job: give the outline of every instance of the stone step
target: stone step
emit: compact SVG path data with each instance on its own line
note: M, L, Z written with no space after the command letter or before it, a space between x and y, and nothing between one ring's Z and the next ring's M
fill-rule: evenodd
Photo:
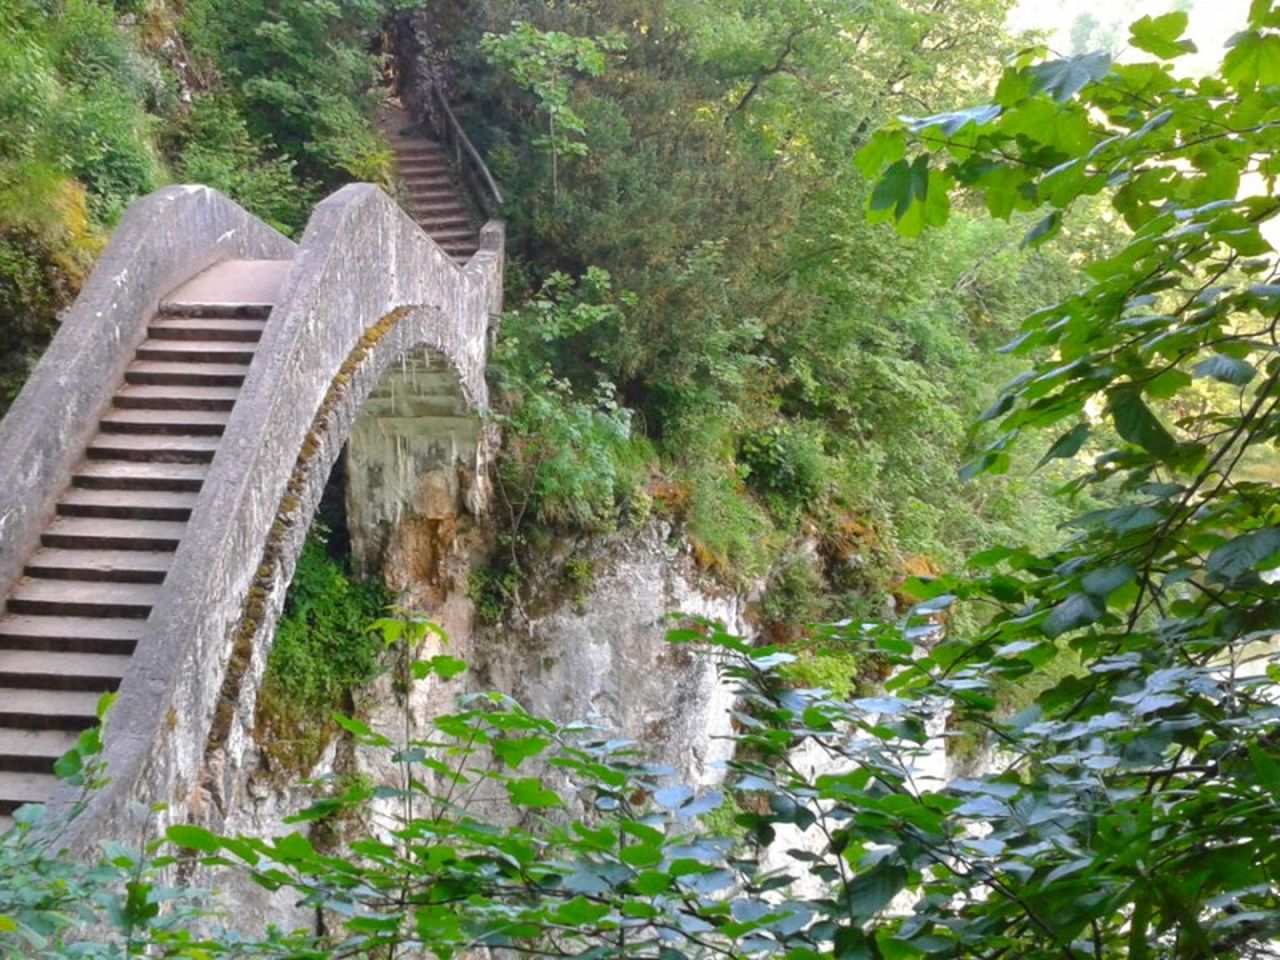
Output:
M138 348L136 355L139 360L200 364L248 364L252 361L256 346L241 343L222 341L161 340L147 339Z
M186 524L180 522L68 517L57 517L49 524L41 538L42 544L47 547L74 549L134 550L152 552L176 550L186 530Z
M402 165L399 171L399 178L408 188L422 188L432 184L438 185L436 189L454 185L455 181L451 170L444 165L423 164L406 167Z
M414 208L412 212L415 221L425 229L447 229L451 228L464 229L472 233L478 234L478 229L468 213L460 213L442 212L432 209Z
M154 340L205 341L257 343L265 329L265 320L256 319L171 317L158 316L149 324L148 334Z
M169 318L250 319L265 320L269 318L274 302L249 302L227 303L185 301L167 301L160 304L157 313L158 317Z
M457 189L447 174L431 174L418 177L404 178L402 182L409 196L413 199L419 199L429 196L434 199L440 192L448 190L454 200L460 197Z
M447 195L443 195L438 191L409 191L408 196L411 203L416 209L429 210L438 210L448 214L469 215L471 210L462 201L456 192L450 191Z
M239 393L237 386L183 386L139 384L126 384L117 392L113 404L120 409L190 410L230 411Z
M178 434L220 436L224 431L229 418L229 411L188 410L115 409L106 413L100 422L100 430L110 433L151 434Z
M82 550L49 548L39 548L25 564L25 574L36 577L77 581L101 581L127 583L159 584L163 582L173 558L173 554L165 551Z
M171 317L266 318L292 265L288 260L227 260L219 263L188 280L164 298L160 306L160 314Z
M39 650L127 655L131 654L144 628L144 621L133 619L86 618L0 614L0 648L16 650Z
M131 660L130 656L105 654L10 650L0 650L0 686L36 690L78 691L103 693L117 689Z
M156 434L147 435L100 433L89 442L86 453L91 460L128 460L144 462L179 463L208 463L212 460L220 441L219 437Z
M96 706L101 694L90 691L32 690L17 688L0 688L0 727L19 728L33 730L83 730L96 723ZM5 795L0 787L0 796Z
M71 730L29 730L0 729L0 770L13 772L46 773L51 771L56 760L76 745L79 734Z
M455 198L445 198L434 196L410 195L410 202L414 209L425 212L433 212L440 216L461 216L470 217L470 212L468 208Z
M458 191L451 186L447 187L416 187L409 191L413 199L427 203L434 203L449 204L463 207ZM403 185L408 188L408 184Z
M78 466L71 480L73 487L85 489L116 490L143 490L189 492L199 492L208 469L204 464L160 463L141 463L129 461L89 460Z
M128 384L175 386L224 386L238 387L244 383L247 366L240 364L192 364L156 361L134 360L125 371L125 379Z
M420 159L434 159L447 160L450 155L441 144L419 139L401 138L394 138L390 140L393 152L398 162Z
M453 173L449 164L441 158L423 158L398 159L396 174L401 181L406 182L428 178L443 178L453 181Z
M470 219L466 214L441 214L431 211L420 215L416 218L423 229L429 232L438 231L445 231L455 229L464 230L469 233L477 232Z
M0 815L7 819L19 807L32 803L43 803L50 799L61 782L50 773L42 774L26 772L0 772Z
M477 232L473 229L463 229L449 228L451 229L433 230L427 231L437 243L443 245L444 241L454 240L458 241L475 240Z
M142 490L108 490L78 489L73 487L64 494L57 506L57 514L63 516L89 516L152 520L188 520L198 497L198 493Z
M160 585L98 581L77 581L24 577L15 585L6 602L7 611L20 614L58 616L144 618L148 616L159 594Z

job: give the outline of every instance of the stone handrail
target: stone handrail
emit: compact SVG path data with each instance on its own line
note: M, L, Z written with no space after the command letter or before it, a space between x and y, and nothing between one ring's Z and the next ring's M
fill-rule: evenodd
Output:
M295 244L216 192L200 186L171 186L131 204L54 339L0 425L0 586L6 593L20 575L23 561L35 548L68 479L140 343L147 336L147 324L163 296L191 276L224 259L289 259Z
M84 846L106 835L121 837L132 801L169 804L163 822L199 817L212 729L219 729L223 747L236 755L235 739L251 717L254 694L296 554L352 417L339 418L328 435L317 437L315 427L336 382L350 379L351 361L368 353L384 368L391 362L386 352L424 344L444 355L458 375L462 396L477 410L488 402L484 373L490 323L501 310L503 243L502 224L488 224L482 232L480 251L460 267L382 192L369 184L347 186L318 205L303 235L164 586L107 721L104 757L112 782L94 795L73 829L73 846ZM317 442L326 449L304 478L301 498L291 488ZM262 581L265 558L283 553L266 589ZM281 550L281 516L287 513L292 530ZM380 348L369 335L384 328L391 334ZM364 398L357 390L343 402L356 407Z

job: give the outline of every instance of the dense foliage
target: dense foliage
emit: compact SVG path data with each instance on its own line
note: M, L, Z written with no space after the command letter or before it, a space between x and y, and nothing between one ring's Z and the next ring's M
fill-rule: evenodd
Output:
M630 411L631 430L653 442L657 455L647 477L622 463L613 473L646 481L640 497L618 488L611 505L592 491L580 512L552 511L542 518L560 528L628 522L639 499L680 524L704 569L735 585L769 580L773 592L805 594L769 604L771 628L798 638L803 620L783 611L839 616L881 613L892 587L907 573L954 561L972 549L1015 535L1043 541L1058 514L1040 482L1018 472L985 489L956 484L953 466L968 444L968 424L1017 366L992 352L1026 311L1064 292L1073 272L1063 254L1020 251L1021 228L960 216L925 247L868 225L861 212L869 183L848 158L880 122L903 110L937 108L993 77L1014 42L1001 32L1005 4L959 0L907 4L650 2L552 5L506 1L472 5L451 45L463 61L458 80L465 119L509 195L511 349L495 358L499 376L511 382L508 357L528 361L528 329L544 312L546 277L607 271L611 310L587 323L544 329L535 347L566 411L554 423L599 406L601 394ZM561 453L596 465L636 452L600 434L600 443ZM556 111L573 120L558 153L545 149ZM1095 243L1098 225L1088 223L1080 242ZM525 442L508 451L527 466ZM528 394L536 402L548 397L544 386Z
M317 520L307 537L294 572L284 609L278 622L256 706L256 734L279 773L308 773L337 731L332 714L353 711L352 692L373 680L380 671L380 645L368 634L367 625L382 614L392 599L381 583L357 581L347 570L348 558L338 544L330 545L327 527Z
M91 0L11 0L0 9L0 410L7 405L56 326L57 311L68 306L120 213L129 202L167 182L200 182L220 189L284 231L297 231L323 192L348 179L388 181L390 153L375 132L370 95L379 78L370 42L387 7L378 2L332 4L204 0L102 3Z

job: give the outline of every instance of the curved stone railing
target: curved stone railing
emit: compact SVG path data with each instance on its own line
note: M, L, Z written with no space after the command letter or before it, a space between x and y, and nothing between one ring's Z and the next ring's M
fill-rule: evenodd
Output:
M161 298L193 275L224 259L288 259L294 254L295 244L216 192L201 186L173 186L149 195L129 207L59 331L0 425L0 566L0 585L5 594L20 575L24 560L34 550L68 478L142 339Z
M104 759L112 782L93 796L74 828L71 842L80 847L102 837L130 834L128 808L132 802L169 804L161 820L209 819L208 803L218 804L218 770L239 757L271 635L303 540L329 472L363 400L396 359L417 348L433 349L456 371L462 396L477 412L488 402L484 373L490 324L501 309L504 230L496 222L483 228L480 251L460 267L381 191L371 185L352 185L321 202L307 226L174 561L107 724Z

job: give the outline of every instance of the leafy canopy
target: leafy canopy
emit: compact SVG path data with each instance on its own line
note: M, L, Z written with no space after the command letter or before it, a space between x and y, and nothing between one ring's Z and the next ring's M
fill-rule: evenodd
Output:
M1002 74L992 104L886 125L856 157L862 170L878 177L868 213L910 235L945 221L955 205L980 202L997 218L1034 217L1023 243L1043 245L1092 204L1103 203L1126 229L1115 249L1087 264L1080 289L1028 317L1007 352L1037 361L1010 384L983 417L999 430L965 473L999 473L1031 431L1051 430L1044 461L1063 459L1078 469L1067 491L1089 493L1105 506L1073 518L1062 547L1046 555L1006 546L975 557L977 577L947 577L916 585L939 608L967 600L989 604L995 617L976 637L950 639L923 657L908 658L891 685L899 697L943 696L999 740L1002 773L967 785L964 812L985 824L962 871L987 891L960 901L927 899L915 912L999 956L1261 956L1280 930L1276 880L1280 740L1273 706L1280 593L1270 571L1280 563L1280 506L1273 463L1280 422L1280 285L1268 224L1280 211L1274 192L1280 131L1280 10L1267 0L1256 0L1213 76L1179 77L1170 62L1190 50L1184 12L1143 18L1131 26L1130 44L1156 59L1120 64L1099 53L1046 61L1028 51ZM1012 718L994 711L997 685L1029 683L1069 650L1081 664ZM899 846L897 855L910 871L919 862Z

